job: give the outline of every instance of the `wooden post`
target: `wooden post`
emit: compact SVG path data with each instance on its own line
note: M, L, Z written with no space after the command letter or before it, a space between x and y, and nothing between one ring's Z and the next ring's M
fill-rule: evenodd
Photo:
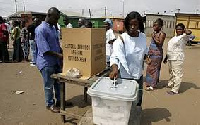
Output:
M62 111L65 111L65 82L61 82L60 85L61 83L60 88L61 103L60 106L62 107L60 107ZM61 117L62 121L65 122L65 115L62 114Z
M87 104L87 93L88 87L84 87L84 100Z

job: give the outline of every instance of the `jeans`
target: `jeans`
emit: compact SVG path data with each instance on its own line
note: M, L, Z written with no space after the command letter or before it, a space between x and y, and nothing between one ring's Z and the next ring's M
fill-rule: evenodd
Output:
M35 64L36 64L36 44L34 40L29 40L30 46L31 60L32 63Z
M45 100L46 106L50 106L49 107L53 105L54 105L54 93L55 90L55 95L56 101L60 101L60 85L58 81L52 78L51 77L52 74L59 73L61 72L61 69L57 66L47 66L40 70L41 73L43 78L44 86L45 96ZM53 88L54 90L53 92Z

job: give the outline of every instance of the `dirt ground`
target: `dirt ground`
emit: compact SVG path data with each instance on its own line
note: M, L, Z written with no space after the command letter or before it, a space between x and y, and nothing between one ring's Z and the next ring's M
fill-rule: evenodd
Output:
M36 67L30 67L30 63L0 63L0 97L1 101L0 106L0 125L76 125L87 110L91 108L90 103L84 103L83 98L83 87L75 85L66 85L67 90L66 99L74 103L74 107L67 107L66 110L70 113L77 115L77 118L69 117L67 123L62 123L61 118L59 114L55 114L47 110L46 111L44 100L43 82L40 74ZM199 125L200 123L200 83L200 77L198 77L200 74L200 45L195 45L190 47L186 47L186 59L184 65L184 76L183 81L181 85L180 94L172 96L166 94L167 88L164 87L167 83L169 77L167 65L162 65L161 75L160 80L159 89L152 92L144 91L143 102L143 107L141 123L143 125ZM14 92L20 90L24 91L24 94L16 95ZM163 48L166 48L166 42Z

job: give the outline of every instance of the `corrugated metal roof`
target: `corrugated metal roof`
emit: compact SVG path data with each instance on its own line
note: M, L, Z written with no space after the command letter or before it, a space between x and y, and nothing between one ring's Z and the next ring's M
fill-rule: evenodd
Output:
M39 12L27 11L19 11L15 13L10 15L9 17L8 15L8 18L17 17L21 17L22 14L26 14L39 15L46 15L46 13Z
M70 17L82 17L80 13L76 12L70 11L61 10L62 13L65 14Z
M200 17L200 14L195 14L183 13L175 13L175 16L196 16Z

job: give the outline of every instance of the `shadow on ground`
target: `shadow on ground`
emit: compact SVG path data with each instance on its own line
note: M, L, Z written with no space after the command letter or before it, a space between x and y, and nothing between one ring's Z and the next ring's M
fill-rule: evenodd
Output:
M179 93L183 93L192 88L195 89L200 89L200 87L198 87L195 83L187 82L181 82ZM157 85L157 89L162 89L166 87L168 82L168 80L161 80L159 84Z
M141 122L140 121L141 125L152 125L153 122L158 122L162 120L166 120L164 121L169 122L171 121L169 117L171 117L171 114L168 109L164 108L153 108L149 109L145 109L142 111L142 115Z
M72 102L73 104L74 105L70 107L78 106L80 108L84 108L91 105L91 98L88 96L87 102L84 101L84 96L82 95L77 95L79 96L74 96L74 97L66 101L68 102ZM68 107L70 106L65 106Z

